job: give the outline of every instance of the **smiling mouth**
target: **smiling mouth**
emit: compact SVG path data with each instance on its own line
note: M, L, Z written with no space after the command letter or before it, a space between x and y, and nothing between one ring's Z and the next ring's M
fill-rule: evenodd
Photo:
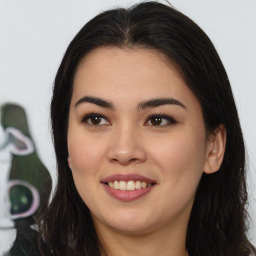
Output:
M150 187L156 184L154 183L148 183L144 181L137 180L137 181L132 180L128 181L118 181L116 180L112 182L106 182L105 184L111 188L117 190L126 191L130 191L139 190L145 188Z
M114 174L103 179L101 182L104 186L108 194L116 199L126 202L130 202L138 199L149 193L155 186L157 182L144 176L137 174Z

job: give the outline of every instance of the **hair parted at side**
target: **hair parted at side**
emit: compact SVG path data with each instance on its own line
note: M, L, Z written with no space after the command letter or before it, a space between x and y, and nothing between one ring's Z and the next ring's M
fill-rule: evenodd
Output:
M67 132L71 97L74 78L77 68L83 58L90 52L99 47L106 46L124 48L142 48L157 51L165 55L170 62L177 68L187 85L197 98L201 105L206 129L211 134L221 123L225 126L227 133L226 149L223 162L219 171L211 175L203 174L197 192L188 227L186 244L189 256L235 256L256 255L256 251L246 237L247 225L247 215L246 211L247 195L245 177L246 173L245 160L245 149L237 111L228 78L222 63L212 43L205 33L190 19L172 7L157 2L151 1L135 5L128 9L119 8L103 12L91 20L82 28L69 45L56 75L51 106L52 129L57 162L58 180L54 196L45 217L41 228L42 234L47 246L47 255L63 256L67 255L100 256L100 246L89 210L78 194L67 161L68 154L67 145Z

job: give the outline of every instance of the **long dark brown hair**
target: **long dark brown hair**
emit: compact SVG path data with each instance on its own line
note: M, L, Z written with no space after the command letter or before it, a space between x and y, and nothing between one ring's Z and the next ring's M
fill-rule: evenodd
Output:
M52 129L57 162L58 180L54 196L41 226L42 236L47 248L46 254L60 256L69 255L100 256L100 242L97 237L89 210L78 194L67 161L68 154L67 145L67 132L70 103L74 78L78 65L87 54L98 47L107 46L123 48L137 48L152 49L164 54L180 73L187 85L197 98L201 105L203 113L206 130L212 133L221 123L225 126L227 133L227 139L224 159L219 171L211 175L203 174L196 195L187 230L186 246L190 256L237 256L256 255L256 251L246 237L247 225L247 214L246 210L247 196L245 177L246 172L245 163L245 151L243 138L236 107L227 75L222 63L212 43L205 33L190 19L172 7L152 1L138 4L128 9L118 8L101 13L87 23L75 37L69 45L56 75L51 106Z

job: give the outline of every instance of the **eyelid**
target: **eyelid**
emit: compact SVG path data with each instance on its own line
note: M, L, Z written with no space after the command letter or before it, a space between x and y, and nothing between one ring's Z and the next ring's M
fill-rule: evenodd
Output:
M101 124L97 125L89 124L88 122L88 118L89 119L93 117L99 117L105 119L109 124L107 124L107 125L111 124L110 123L110 121L103 115L99 113L94 112L90 112L90 113L84 115L81 119L81 123L83 123L90 126L102 126L106 124L100 125Z
M177 123L178 123L176 119L171 116L161 113L158 113L148 116L146 122L143 124L146 126L164 127L176 124ZM99 113L95 112L91 112L86 114L81 118L81 123L83 123L86 125L92 126L96 127L96 126L100 127L101 126L111 125L111 124L107 117ZM149 119L153 119L154 118L160 118L166 120L167 120L168 124L161 125L156 125L150 124L152 125L146 124L151 120ZM94 117L98 117L103 119L109 124L91 124L87 121L91 118L93 118Z
M155 114L153 114L148 117L145 123L146 124L148 123L150 119L155 118L160 118L164 119L168 121L168 124L164 125L149 125L149 126L153 126L157 127L158 126L158 127L162 126L162 127L176 124L177 123L178 123L176 119L171 116L165 114L159 113Z

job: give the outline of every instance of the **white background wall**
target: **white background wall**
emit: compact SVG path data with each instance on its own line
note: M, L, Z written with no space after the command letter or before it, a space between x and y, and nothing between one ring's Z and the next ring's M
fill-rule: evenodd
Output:
M51 142L49 114L49 107L54 76L66 48L68 44L85 22L103 10L120 5L126 7L138 1L118 0L0 0L0 105L7 101L18 103L25 107L28 115L33 136L36 142L39 154L55 180L55 163L53 149ZM223 61L230 79L240 116L250 162L249 169L249 184L251 223L250 237L256 246L256 134L256 104L255 100L256 90L256 0L170 0L171 4L194 20L209 35L216 47Z

